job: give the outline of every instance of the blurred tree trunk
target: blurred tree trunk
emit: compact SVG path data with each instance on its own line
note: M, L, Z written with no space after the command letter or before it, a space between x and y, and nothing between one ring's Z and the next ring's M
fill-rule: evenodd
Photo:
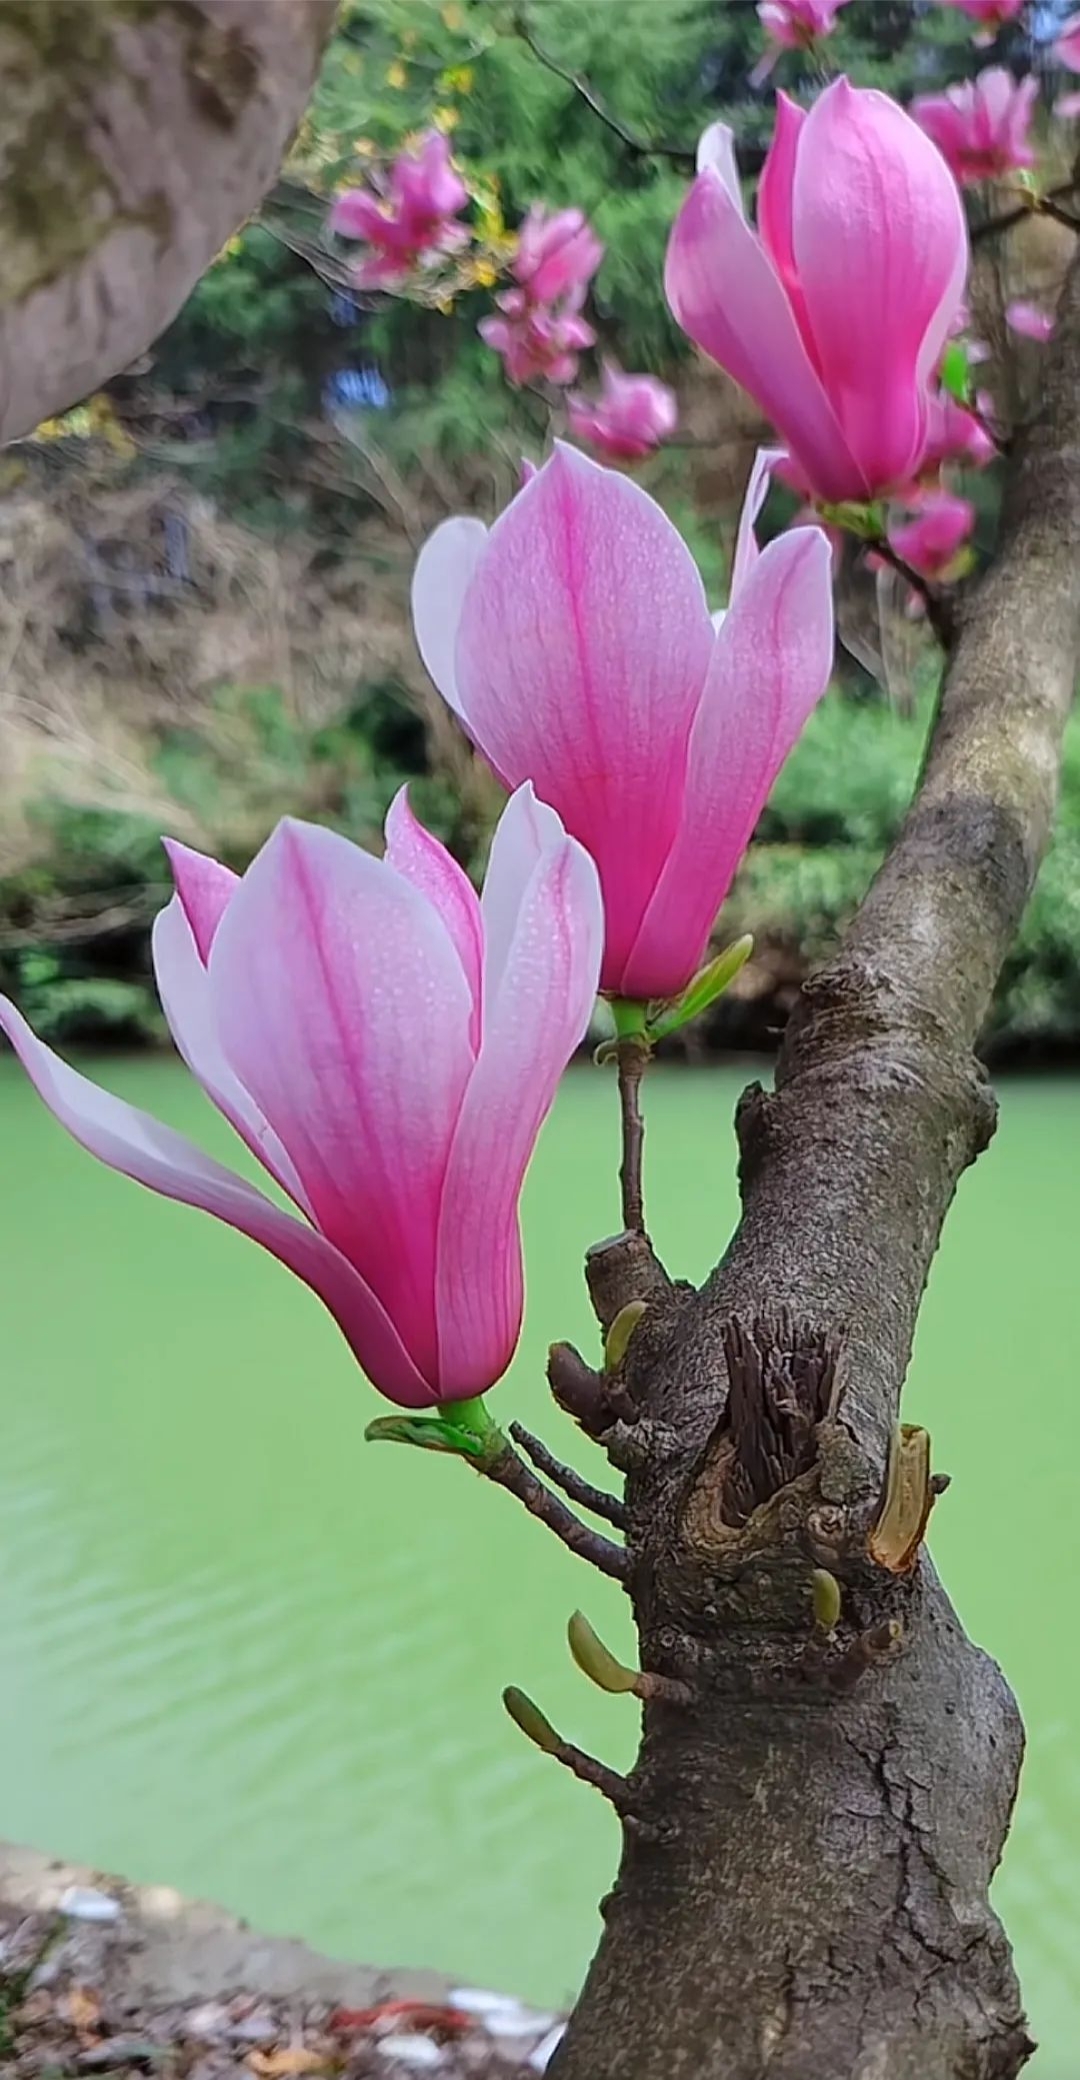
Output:
M136 358L168 324L228 236L257 205L278 171L286 146L304 110L335 12L335 0L4 0L0 10L0 440L15 440L46 417L63 411Z
M628 1812L623 1857L598 1954L552 2072L553 2080L1013 2080L1031 2051L1008 1945L987 1896L1008 1828L1022 1752L1020 1715L1000 1672L965 1636L919 1540L934 1495L924 1437L897 1431L900 1395L925 1282L957 1180L992 1135L996 1106L972 1050L1050 834L1062 737L1080 659L1080 261L1072 263L1038 415L1013 463L997 561L960 605L958 628L922 782L906 824L833 963L808 982L787 1033L772 1093L751 1087L738 1109L743 1217L724 1259L699 1293L673 1286L626 1237L595 1252L589 1278L602 1320L636 1296L650 1301L626 1355L625 1385L642 1414L609 1425L602 1440L628 1477L630 1577L644 1668L691 1686L692 1703L647 1702L642 1751L618 1803ZM1023 1455L1021 1381L1016 1431L999 1450ZM840 1590L840 1617L829 1638L829 1575ZM971 1422L979 1421L977 1381L968 1382Z

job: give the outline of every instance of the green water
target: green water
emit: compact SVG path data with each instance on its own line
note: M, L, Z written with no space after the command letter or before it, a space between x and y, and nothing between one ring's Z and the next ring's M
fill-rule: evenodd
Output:
M5 1398L0 1484L0 1834L219 1899L264 1924L376 1962L425 1963L545 2000L571 1995L597 1937L596 1901L612 1873L616 1831L602 1803L529 1748L502 1715L498 1692L510 1680L531 1690L563 1731L620 1764L633 1751L633 1704L593 1692L568 1661L564 1621L579 1601L615 1647L631 1644L619 1593L581 1568L510 1502L449 1461L362 1442L376 1402L316 1301L245 1240L106 1173L67 1142L7 1060L0 1067L0 1300ZM1080 1232L1080 1081L1009 1082L997 1141L961 1190L925 1308L905 1410L934 1429L936 1462L955 1478L934 1519L933 1547L968 1626L1007 1666L1031 1728L1023 1797L997 1896L1016 1943L1041 2054L1037 2080L1073 2080L1080 2062L1080 1701L1073 1594L1080 1571L1075 1313ZM548 1411L542 1352L555 1335L593 1344L577 1267L585 1243L613 1227L614 1097L606 1077L588 1069L570 1075L532 1171L525 1207L531 1305L525 1343L496 1403L571 1451L570 1426ZM731 1121L738 1071L656 1075L649 1091L649 1209L661 1254L682 1273L702 1275L735 1217ZM174 1065L141 1059L104 1065L103 1080L224 1154L231 1138Z

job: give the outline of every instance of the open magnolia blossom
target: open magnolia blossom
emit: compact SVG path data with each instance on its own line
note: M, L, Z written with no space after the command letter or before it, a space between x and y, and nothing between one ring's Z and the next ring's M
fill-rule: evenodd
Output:
M521 1329L523 1284L517 1204L524 1172L565 1063L585 1033L594 1001L603 932L595 866L526 785L509 801L496 832L482 900L442 845L414 820L402 791L388 814L386 858L378 860L329 829L283 821L242 877L177 843L167 845L177 892L154 924L153 951L158 992L178 1050L208 1096L292 1203L290 1212L174 1131L85 1079L37 1039L13 1004L0 997L0 1023L43 1100L78 1143L113 1168L169 1198L202 1208L257 1241L311 1287L332 1313L373 1385L406 1408L468 1399L488 1389L506 1369Z
M567 400L567 415L571 432L594 447L608 460L637 460L652 452L675 431L678 415L677 401L672 388L649 374L627 374L609 359L604 359L600 394L595 400L582 393L572 393Z
M579 351L595 344L596 332L580 314L590 281L603 258L604 248L582 211L573 207L552 213L542 204L533 204L523 222L511 271L516 284L495 298L498 314L482 319L477 329L487 345L502 356L507 380L517 386L543 379L558 385L572 382L577 373Z
M456 221L468 201L468 188L452 166L449 139L434 129L424 134L413 150L400 154L393 162L385 196L365 187L348 190L339 195L330 213L329 229L342 236L364 242L371 250L355 269L353 279L359 288L390 287L403 281L423 255L457 250L468 241L468 228Z
M582 295L603 259L604 246L580 208L549 211L545 205L537 203L531 206L520 228L517 250L510 271L535 305L552 304L567 296Z
M971 184L1034 166L1036 159L1029 132L1040 85L1034 73L1018 83L1005 66L996 66L983 70L975 79L950 86L941 94L916 97L910 112L942 152L959 183Z
M834 652L829 543L819 528L793 530L759 552L752 527L767 487L772 454L759 457L740 524L729 611L713 620L694 559L661 508L635 483L559 443L552 457L521 489L490 531L476 518L446 520L423 547L413 582L413 613L419 649L432 679L508 788L528 777L597 861L605 904L604 991L638 1002L675 997L691 978L774 779L828 681Z
M706 132L699 149L699 171L675 223L668 248L665 281L669 305L689 337L748 392L782 435L804 489L826 503L867 502L909 482L919 471L928 440L931 385L963 296L968 260L967 227L958 189L939 151L905 112L879 91L856 89L840 77L807 112L779 93L776 126L759 184L757 233L746 221L731 132L721 123Z
M759 86L768 76L782 52L794 49L808 50L832 32L838 12L849 0L760 0L756 11L768 41L765 53L748 76L751 86Z

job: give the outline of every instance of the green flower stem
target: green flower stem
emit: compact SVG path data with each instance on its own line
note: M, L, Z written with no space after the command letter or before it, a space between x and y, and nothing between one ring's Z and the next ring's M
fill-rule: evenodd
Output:
M622 1215L624 1230L645 1233L642 1178L644 1123L639 1104L641 1081L652 1052L647 1030L647 1005L637 1001L613 999L611 1005L617 1036L615 1049L618 1073L622 1137L622 1158L619 1171L622 1202Z
M492 1419L482 1395L461 1401L449 1401L438 1404L438 1415L460 1432L477 1441L479 1449L470 1455L471 1461L482 1472L510 1446L505 1434Z

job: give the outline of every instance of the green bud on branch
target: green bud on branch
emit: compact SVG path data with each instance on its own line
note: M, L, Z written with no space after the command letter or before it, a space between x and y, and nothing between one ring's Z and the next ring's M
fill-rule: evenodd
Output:
M811 1577L815 1625L823 1632L832 1633L841 1616L841 1589L836 1577L823 1568L814 1568Z
M517 1686L509 1686L502 1692L502 1701L509 1716L530 1741L546 1754L558 1755L564 1744L539 1707Z
M583 1673L600 1688L610 1694L635 1693L639 1679L636 1672L618 1661L600 1639L582 1611L575 1611L568 1623L568 1640L572 1657Z
M606 1334L604 1346L604 1371L609 1374L617 1372L622 1364L631 1339L647 1307L647 1302L639 1299L627 1303L614 1318Z

